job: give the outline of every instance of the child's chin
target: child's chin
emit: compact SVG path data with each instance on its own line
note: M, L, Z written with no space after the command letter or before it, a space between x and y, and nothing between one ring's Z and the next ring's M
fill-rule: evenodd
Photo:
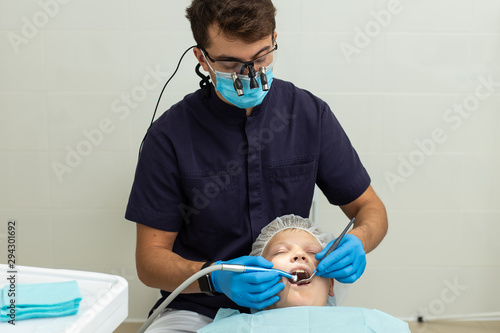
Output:
M279 301L268 308L265 309L274 309L279 308L292 307L305 306L309 305L308 302L304 300L296 301L281 300Z

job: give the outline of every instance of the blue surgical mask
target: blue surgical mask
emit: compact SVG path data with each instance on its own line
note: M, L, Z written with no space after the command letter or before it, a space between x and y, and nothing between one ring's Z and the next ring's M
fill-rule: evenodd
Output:
M262 87L260 75L260 70L257 74L256 79L259 85L259 88L250 89L250 78L246 75L238 75L243 85L243 89L244 95L239 96L234 88L234 83L230 73L221 72L215 70L209 65L216 75L216 82L215 87L228 102L242 109L254 107L261 104L268 92L263 90ZM266 67L266 73L268 84L270 89L273 78L272 63Z

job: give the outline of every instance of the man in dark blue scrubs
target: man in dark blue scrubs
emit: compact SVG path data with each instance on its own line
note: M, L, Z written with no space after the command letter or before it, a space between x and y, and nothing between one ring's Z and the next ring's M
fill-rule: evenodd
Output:
M325 258L328 268L317 273L321 276L332 277L344 283L352 283L360 277L366 265L365 255L379 244L387 232L387 215L383 204L370 185L370 178L345 133L327 104L307 91L274 77L273 62L278 47L275 26L275 8L270 0L194 0L186 12L198 46L193 51L202 68L208 73L211 83L189 95L166 111L150 128L139 160L125 218L137 223L137 240L136 259L139 278L148 286L161 289L163 297L157 305L173 290L197 271L217 261L253 266L272 267L271 263L260 257L246 257L261 229L278 216L292 214L308 217L316 183L332 205L338 205L349 218L357 217L354 228L345 236L337 250ZM219 308L228 306L247 313L249 308L264 309L279 300L277 294L283 287L280 276L274 273L236 273L216 271L190 286L170 304L170 308L155 325L168 326L174 332L183 330L193 332L210 322Z

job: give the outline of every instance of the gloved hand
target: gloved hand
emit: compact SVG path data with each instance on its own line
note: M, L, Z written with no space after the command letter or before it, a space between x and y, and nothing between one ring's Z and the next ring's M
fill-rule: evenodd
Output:
M211 273L212 282L216 291L220 293L223 293L240 306L256 309L263 309L277 302L279 298L276 294L284 288L284 284L280 282L281 277L278 273L272 272L250 272L238 273L218 270ZM273 264L262 257L250 256L244 256L228 261L219 261L213 264L236 264L248 266L253 266L265 268L272 268Z
M366 259L363 245L359 238L350 234L345 234L338 247L325 258L323 258L325 254L334 242L334 240L329 243L322 251L316 254L315 258L320 261L317 268L318 270L317 275L329 278L334 278L342 283L354 283L363 273L366 266Z

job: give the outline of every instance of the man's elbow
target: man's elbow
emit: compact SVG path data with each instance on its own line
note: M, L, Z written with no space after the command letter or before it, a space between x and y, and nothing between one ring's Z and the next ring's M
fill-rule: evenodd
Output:
M148 271L147 268L147 264L144 263L144 259L136 255L136 267L137 275L140 281L145 285L149 287L154 287L152 282L151 275Z

